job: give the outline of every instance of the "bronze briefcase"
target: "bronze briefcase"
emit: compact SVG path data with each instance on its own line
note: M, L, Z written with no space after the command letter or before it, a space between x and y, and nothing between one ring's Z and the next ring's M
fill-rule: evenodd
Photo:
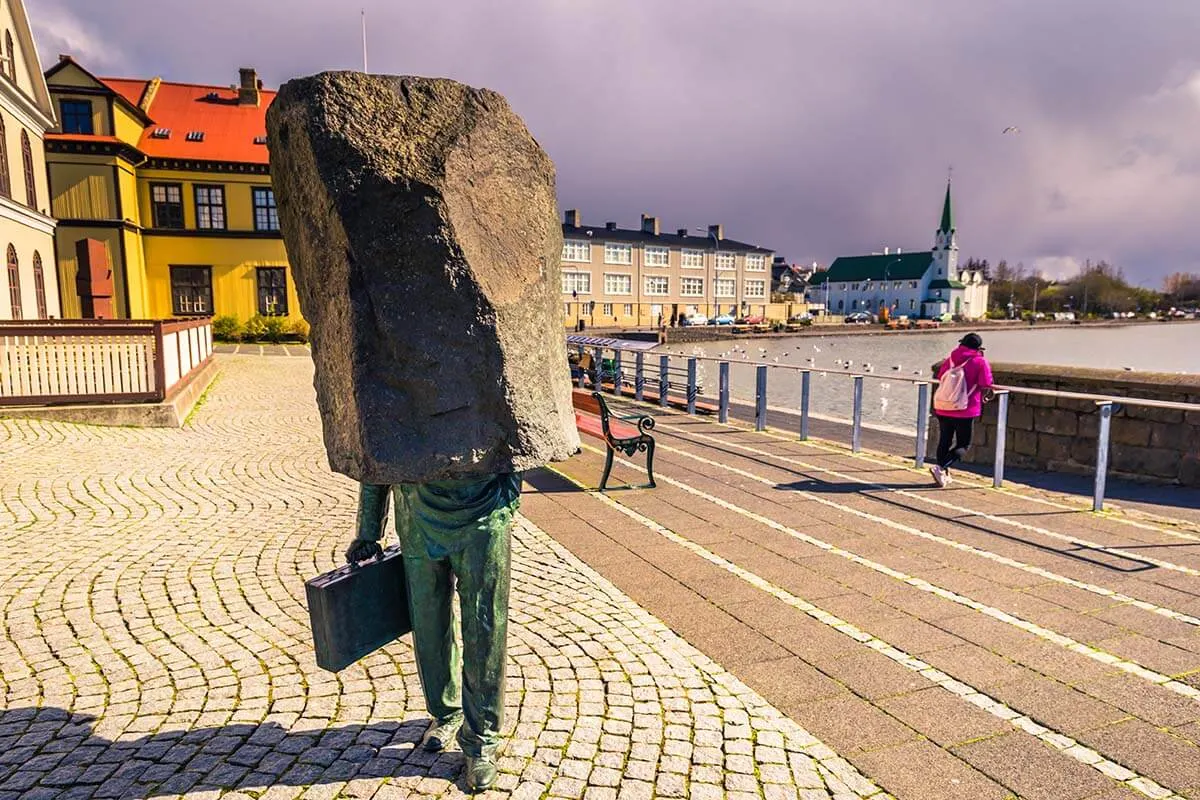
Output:
M385 548L381 558L356 565L348 564L307 581L305 585L317 664L325 670L336 672L411 631L411 627L402 554L398 545Z

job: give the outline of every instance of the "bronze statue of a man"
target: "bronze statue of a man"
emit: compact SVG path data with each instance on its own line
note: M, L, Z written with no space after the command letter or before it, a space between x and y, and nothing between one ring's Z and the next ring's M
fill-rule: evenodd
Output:
M302 312L310 324L317 398L330 466L361 484L357 529L346 558L356 562L377 554L391 497L404 563L414 647L428 709L434 720L424 745L440 750L455 733L467 759L467 786L479 791L493 782L503 706L511 525L518 506L522 471L567 458L578 449L566 356L559 267L563 236L556 209L553 165L502 96L451 81L343 72L322 74L285 83L267 115L273 186ZM461 665L452 600L456 591L461 601Z

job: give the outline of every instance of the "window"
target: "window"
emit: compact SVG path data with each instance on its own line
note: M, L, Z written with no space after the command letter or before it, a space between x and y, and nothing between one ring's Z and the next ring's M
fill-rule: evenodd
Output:
M0 116L0 192L3 196L11 198L11 184L7 153L5 133L5 128L2 116Z
M851 290L856 291L860 290L859 289L859 283L856 282L851 284Z
M564 303L564 312L566 316L570 316L572 312L571 303Z
M206 266L170 266L170 275L173 314L178 316L189 315L206 315L212 312L212 293L211 268Z
M22 312L19 267L16 251L13 245L8 244L6 257L8 282L10 298L11 319L18 320L23 318Z
M275 197L272 188L252 188L255 231L279 231L279 225Z
M5 56L7 60L7 74L11 80L16 81L16 71L14 47L14 43L11 31L6 30L5 35Z
M915 310L916 306L916 302L915 299L910 299L909 302L909 310Z
M62 132L68 134L86 134L90 135L94 133L92 110L92 105L90 101L82 100L62 100L60 104L62 123Z
M562 293L569 294L576 292L580 294L589 294L591 291L591 273L580 271L562 271L561 278Z
M843 312L844 308L844 301L839 299L838 304L838 310Z
M902 282L898 281L894 281L896 282L893 282L893 289L896 290L900 290L902 287Z
M35 251L33 257L33 272L38 319L48 319L48 312L45 283L44 273L42 260L39 252Z
M765 280L745 280L745 298L765 298L766 289L765 288L766 284Z
M628 317L633 315L633 304L623 304L623 314Z
M606 264L632 264L632 246L628 244L610 243L605 243L604 258Z
M195 185L194 194L196 209L196 225L198 229L208 229L225 230L226 224L224 186Z
M564 240L562 256L562 261L575 262L590 263L591 259L590 243L585 241L571 240Z
M616 274L606 273L604 277L604 290L605 294L625 295L632 294L632 276L627 274Z
M681 254L681 265L685 268L704 268L704 251L684 249Z
M256 269L257 279L258 303L258 313L264 316L287 316L288 308L286 268L282 267L261 267Z
M765 255L761 254L747 254L745 267L747 271L765 271Z
M859 301L860 300L856 299L852 301L851 306L852 309L857 309Z
M658 266L665 267L669 265L669 250L667 247L651 246L646 246L644 252L644 260L646 266Z
M697 297L704 295L704 279L696 277L685 277L681 279L681 296Z
M22 128L21 139L22 156L26 189L26 202L29 208L36 210L37 206L37 194L34 165L31 144L27 131Z
M602 314L605 316L613 316L613 303L604 303L602 307Z
M154 226L159 228L184 229L184 219L182 197L182 189L180 184L151 184L152 215Z
M917 289L918 287L918 281L914 280L909 282L909 288L912 289Z
M714 283L715 298L732 298L736 297L736 280L733 278L717 278Z
M731 270L736 268L735 257L733 253L726 253L718 252L716 255L716 269L726 269Z
M645 295L662 296L669 294L669 278L666 276L645 276Z

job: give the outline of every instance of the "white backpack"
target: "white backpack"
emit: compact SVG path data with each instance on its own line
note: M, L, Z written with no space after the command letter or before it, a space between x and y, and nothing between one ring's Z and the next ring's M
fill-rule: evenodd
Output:
M960 364L956 365L952 363L949 368L939 380L939 384L934 396L934 407L936 411L963 411L968 408L970 395L965 374L965 367L970 359L966 359Z

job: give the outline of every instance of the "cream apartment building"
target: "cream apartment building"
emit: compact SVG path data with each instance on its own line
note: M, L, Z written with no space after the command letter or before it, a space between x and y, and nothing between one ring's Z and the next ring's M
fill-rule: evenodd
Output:
M54 244L55 220L49 215L50 201L44 152L44 134L57 123L22 0L0 0L0 248L4 256L4 268L0 270L0 320L61 318Z
M696 313L711 318L724 314L765 317L770 301L772 250L724 238L722 225L709 225L706 233L680 229L673 233L661 233L659 219L642 214L640 230L618 228L613 221L601 226L584 226L576 209L565 212L561 266L562 294L567 327L576 328L582 320L585 327L670 325L672 320Z

